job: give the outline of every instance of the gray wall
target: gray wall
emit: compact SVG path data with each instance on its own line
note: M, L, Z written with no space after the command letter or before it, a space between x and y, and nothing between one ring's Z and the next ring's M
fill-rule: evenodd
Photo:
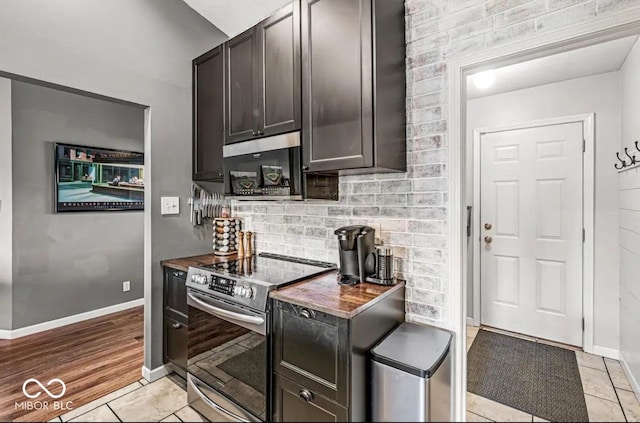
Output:
M12 279L12 192L11 149L11 80L0 77L0 330L10 330L12 325L11 319Z
M474 99L468 102L467 115L467 135L468 145L473 146L473 129L493 127L536 120L589 113L595 113L595 212L594 296L593 305L594 327L594 345L615 349L619 349L619 289L618 206L618 176L611 159L619 149L620 131L620 76L617 71ZM473 314L472 253L469 249L468 316ZM473 173L469 171L467 185L467 205L473 205ZM473 148L468 148L467 153L467 169L473 169Z
M226 37L183 2L172 0L51 0L44 2L37 0L3 0L0 4L0 71L32 78L149 106L149 117L145 143L146 176L150 189L146 191L145 228L145 368L154 369L162 364L162 275L160 260L207 252L211 250L210 231L190 226L186 203L191 181L191 60L223 41ZM176 217L160 216L160 199L162 195L181 195L181 214Z
M99 147L140 151L144 150L144 108L106 101L21 82L12 81L13 155L13 259L14 263L13 286L13 329L19 328L136 299L143 298L143 211L121 212L53 213L54 166L52 141ZM122 292L122 281L131 280L131 291Z

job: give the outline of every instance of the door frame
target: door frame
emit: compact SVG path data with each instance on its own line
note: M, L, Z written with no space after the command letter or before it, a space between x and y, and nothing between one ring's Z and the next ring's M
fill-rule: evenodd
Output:
M498 132L572 123L581 123L583 128L584 150L582 157L582 184L583 194L582 209L583 227L585 231L585 238L583 243L582 266L582 315L584 322L582 347L586 352L593 353L593 328L594 252L594 241L595 183L595 113L575 115L544 119L486 128L478 128L473 130L473 143L470 147L473 151L473 212L472 229L473 261L473 326L480 326L481 312L481 273L480 257L481 249L477 246L481 236L480 222L481 188L481 174L480 170L481 152L480 144L482 135Z
M451 319L447 327L452 330L455 336L453 349L452 384L453 389L452 418L457 421L465 421L467 381L466 372L467 362L466 358L467 288L467 252L465 188L466 132L466 87L463 83L470 74L496 67L547 56L633 35L638 35L640 26L640 8L633 8L626 11L593 17L586 21L547 31L536 32L509 42L473 53L465 54L447 61L448 99L447 126L448 146L448 185L449 201L448 214L449 230L447 242L449 248L448 271L449 278L448 313Z

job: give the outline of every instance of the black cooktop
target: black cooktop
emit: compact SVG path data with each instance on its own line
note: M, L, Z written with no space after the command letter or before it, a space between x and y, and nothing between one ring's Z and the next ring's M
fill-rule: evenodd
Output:
M260 253L259 255L236 260L212 264L205 267L217 273L233 277L239 277L245 279L257 281L273 285L281 285L308 278L325 272L329 270L337 268L336 264L320 261L268 253Z

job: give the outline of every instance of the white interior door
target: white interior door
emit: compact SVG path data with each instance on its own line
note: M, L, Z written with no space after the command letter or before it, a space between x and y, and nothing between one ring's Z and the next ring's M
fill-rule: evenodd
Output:
M581 123L566 123L482 134L480 139L481 159L480 169L481 181L480 208L481 324L573 345L582 346L582 309L583 277L582 272L583 228L583 128Z

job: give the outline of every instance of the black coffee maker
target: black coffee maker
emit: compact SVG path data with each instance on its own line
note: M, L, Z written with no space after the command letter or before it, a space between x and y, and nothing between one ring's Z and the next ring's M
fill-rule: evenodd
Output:
M338 238L339 249L340 267L338 283L347 285L351 285L366 281L367 277L376 273L375 242L375 230L367 226L345 226L334 231Z

